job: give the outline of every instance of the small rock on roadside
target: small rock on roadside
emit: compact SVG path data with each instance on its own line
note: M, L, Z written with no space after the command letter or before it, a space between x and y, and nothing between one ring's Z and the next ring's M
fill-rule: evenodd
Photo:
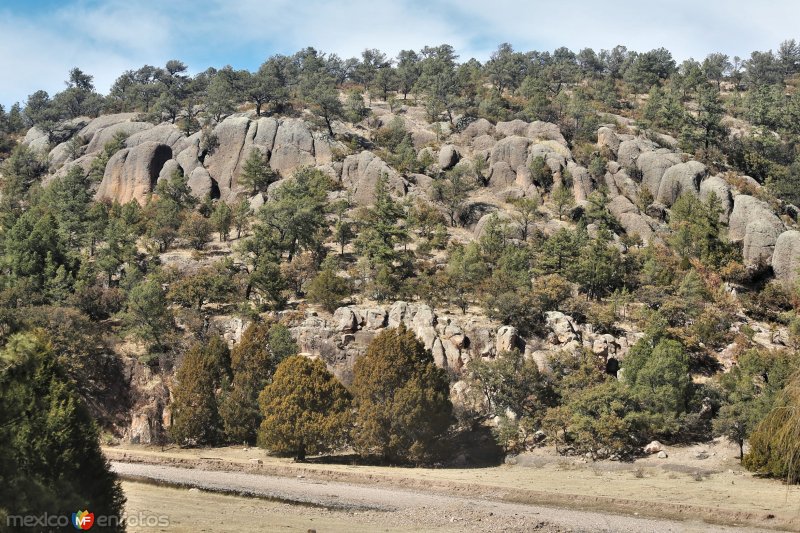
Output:
M657 454L657 458L661 459L665 459L668 458L668 454L664 451L662 450Z

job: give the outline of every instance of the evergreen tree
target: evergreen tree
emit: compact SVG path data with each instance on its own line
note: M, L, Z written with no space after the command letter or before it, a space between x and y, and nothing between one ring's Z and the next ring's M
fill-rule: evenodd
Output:
M238 183L246 189L251 196L259 192L265 192L270 184L276 181L278 177L276 173L269 165L264 154L257 148L253 148L244 163L241 174L238 179Z
M171 437L180 445L214 445L220 441L223 429L218 407L218 398L224 384L228 382L230 373L230 354L227 346L221 338L213 335L206 344L196 344L185 355L182 363L175 375L176 382L173 392Z
M97 427L46 342L36 334L13 335L0 355L0 447L4 451L0 456L0 516L15 515L38 515L69 516L77 509L89 508L96 514L117 518L117 526L112 523L106 531L125 531L121 522L125 498L121 487L99 447ZM10 525L4 523L3 530Z
M284 326L268 322L257 322L251 324L245 331L241 339L231 352L231 365L233 374L232 387L226 392L220 407L220 413L223 421L226 440L231 443L254 443L262 418L258 403L258 395L270 381L277 365L286 358L297 353L298 347Z
M385 460L401 462L424 462L434 457L436 445L450 425L452 408L449 397L449 384L444 370L435 366L431 352L425 349L413 333L401 325L398 329L386 329L370 343L365 354L356 361L352 389L356 411L356 422L353 431L353 442L356 449L362 455L378 454Z
M308 454L317 454L326 452L345 442L350 418L350 395L347 391L326 368L322 360L296 355L286 359L278 365L271 383L264 388L259 397L262 419L259 434L259 445L275 453L292 455L302 462Z

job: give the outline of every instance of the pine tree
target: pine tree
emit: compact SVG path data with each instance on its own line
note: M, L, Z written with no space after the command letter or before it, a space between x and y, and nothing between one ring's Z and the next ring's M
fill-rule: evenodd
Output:
M260 394L259 402L263 418L259 433L259 445L268 449L274 453L290 455L301 461L309 454L317 454L326 452L345 442L350 416L350 394L327 369L321 360L297 355L288 358L278 365L272 381Z
M214 445L220 441L223 429L218 407L218 398L224 384L228 382L230 373L230 353L226 344L221 338L214 336L205 344L196 344L185 354L183 362L175 375L176 384L173 390L174 398L172 409L173 424L170 430L171 437L180 445Z
M232 387L225 395L220 407L220 412L223 421L226 440L231 443L254 443L262 419L258 404L258 396L271 379L276 366L284 359L297 353L298 349L290 335L286 338L288 331L284 326L267 322L258 322L251 324L243 334L241 339L231 352L231 365L233 374Z
M259 149L253 148L242 166L242 173L238 179L239 184L245 188L251 196L257 193L266 191L269 185L278 179L277 175L267 162L264 154Z
M0 515L69 515L77 509L89 508L96 514L121 518L125 499L119 482L111 471L99 447L97 428L45 340L34 334L19 334L11 337L0 355L0 448L3 452L0 456ZM111 525L107 531L124 531L124 527Z
M357 422L353 431L353 444L361 455L379 455L385 460L396 462L425 462L435 455L437 444L451 423L452 406L449 397L449 384L445 371L435 365L431 354L412 333L402 325L398 328L385 330L370 343L365 354L356 362L352 387Z

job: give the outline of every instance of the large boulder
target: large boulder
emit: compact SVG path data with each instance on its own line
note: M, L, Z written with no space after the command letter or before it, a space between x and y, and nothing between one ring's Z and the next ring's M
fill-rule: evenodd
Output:
M143 204L146 196L153 190L164 164L172 158L172 149L167 145L151 142L147 142L130 149L126 148L121 150L112 156L106 167L103 179L99 186L95 196L99 200L105 199L114 200L124 204L134 199Z
M493 148L489 161L491 165L501 162L505 162L515 171L522 166L526 166L528 155L528 147L531 142L528 138L517 136L510 136L499 141Z
M169 123L165 123L160 125L137 132L129 136L126 140L125 145L129 148L134 147L146 142L155 142L168 145L176 151L181 148L180 144L187 138L175 125Z
M289 118L281 121L277 129L269 165L279 173L286 174L302 166L317 164L315 156L315 139L304 120Z
M794 230L790 230L780 234L775 244L774 251L771 261L773 271L777 280L789 288L793 287L800 273L800 231Z
M571 161L567 163L567 169L572 177L573 183L573 191L576 202L581 203L587 201L588 197L594 190L594 181L586 168Z
M552 123L540 121L535 121L529 125L525 133L525 136L535 141L554 141L566 147L567 143L558 126Z
M455 166L460 159L460 155L456 148L452 145L444 145L440 150L438 156L438 164L441 170L448 170Z
M707 171L705 165L697 161L690 161L675 165L667 169L663 174L657 194L655 194L655 200L669 207L676 201L678 197L685 193L690 193L698 196L700 183Z
M642 172L642 186L647 187L650 192L655 196L658 194L661 184L662 179L666 170L675 165L681 163L681 157L675 153L663 150L659 150L654 152L645 152L640 154L636 161L636 167Z
M728 222L733 204L733 200L730 185L722 178L718 176L711 176L704 180L700 184L700 199L706 203L713 193L719 201L722 210L719 217L720 221L726 223Z
M138 115L137 113L120 113L116 114L102 115L92 120L77 133L84 138L89 140L100 130L119 123L134 121Z
M785 229L781 221L775 217L775 219L765 218L760 218L752 220L747 226L743 243L743 249L742 253L745 266L749 268L759 268L770 264L778 237Z
M494 126L489 121L484 118L479 118L468 125L461 134L464 141L469 142L479 137L486 135L491 135L494 131Z
M652 141L636 137L638 138L628 139L621 142L617 151L617 162L625 168L633 168L640 155L644 152L656 151L657 147Z
M619 214L617 218L621 226L628 235L638 235L644 243L648 243L655 239L655 224L650 218L635 211L627 211Z
M137 133L152 129L153 125L147 122L134 122L126 121L113 124L99 130L93 135L86 148L86 153L94 153L103 149L105 145L113 140L119 134L129 137Z
M605 126L598 129L598 136L597 145L601 148L606 148L614 154L616 154L619 148L621 141L613 129Z
M250 122L247 117L233 116L225 119L214 128L213 133L218 143L217 147L205 159L204 164L209 173L218 184L223 199L228 199L235 184L234 179L241 156L245 158L250 154L242 154L243 149Z
M733 209L730 216L728 236L730 241L735 242L742 242L745 238L748 225L754 220L761 219L769 221L771 225L777 226L782 226L780 219L775 215L769 205L765 202L751 196L741 194L734 197Z
M187 184L190 189L193 196L202 201L209 195L213 197L217 195L218 190L213 179L209 173L204 167L200 166L195 168L189 175Z
M496 124L495 131L500 135L505 137L514 136L525 136L529 126L528 122L518 119L510 121L501 121Z
M384 173L388 178L388 186L391 192L400 196L405 195L405 185L403 179L379 157L368 151L363 151L359 154L349 156L343 161L341 181L344 186L351 192L353 200L356 204L364 206L373 205L375 198L375 188L378 181Z

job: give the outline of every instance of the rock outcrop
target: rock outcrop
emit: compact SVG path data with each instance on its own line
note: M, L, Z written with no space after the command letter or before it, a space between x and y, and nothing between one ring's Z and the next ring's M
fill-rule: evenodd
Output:
M771 261L771 265L776 278L780 282L788 288L792 288L800 275L800 231L794 230L790 230L780 234L777 239L774 248L774 252Z
M383 174L388 178L388 187L393 194L400 196L404 195L406 191L404 181L395 170L390 167L381 159L370 151L363 151L359 154L346 157L342 165L341 176L341 182L351 193L353 201L357 204L362 206L371 205L375 199L375 187Z
M172 158L172 151L169 146L153 142L147 142L130 149L126 148L119 151L109 160L103 179L94 197L99 200L105 199L118 201L123 204L135 199L143 204L146 197L154 188L164 164Z

